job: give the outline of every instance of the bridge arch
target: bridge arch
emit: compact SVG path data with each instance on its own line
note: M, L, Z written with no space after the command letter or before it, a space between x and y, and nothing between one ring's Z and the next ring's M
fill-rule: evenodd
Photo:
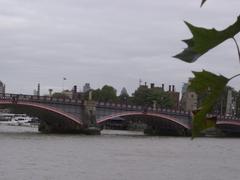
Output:
M226 120L222 121L218 121L216 124L217 128L218 128L224 133L226 134L224 135L233 136L240 136L240 121L238 120Z
M21 113L25 113L32 116L38 117L42 120L39 126L39 130L45 132L54 132L58 133L65 132L73 132L81 130L83 127L83 125L79 118L74 116L59 109L44 104L31 102L21 101L13 102L9 100L0 100L0 106L2 107L11 108L14 112Z
M163 131L164 130L159 123L159 122L163 122L166 124L168 124L168 127L171 126L173 131L181 131L181 133L185 133L189 132L190 128L188 124L182 122L173 117L171 117L167 115L159 114L155 113L151 113L147 112L148 113L140 112L133 112L135 111L128 112L130 111L126 112L117 113L99 118L98 120L97 118L97 124L100 126L108 121L109 121L112 119L120 117L125 118L137 117L140 118L144 119L144 121L147 125L149 129L150 125L153 129L153 126L155 130L159 130L161 127ZM160 133L162 132L157 132ZM167 136L167 133L166 134Z

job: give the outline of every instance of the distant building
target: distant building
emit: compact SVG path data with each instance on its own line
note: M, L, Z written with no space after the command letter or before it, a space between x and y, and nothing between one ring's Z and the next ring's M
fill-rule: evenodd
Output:
M1 95L0 96L4 94L5 94L5 83L4 85L2 81L0 81L0 93Z
M91 89L90 84L91 83L85 83L85 85L83 87L83 93L87 92Z
M77 85L74 85L72 89L72 97L70 98L74 99L78 99L78 95L79 97L78 93L79 94L77 91Z
M40 96L40 83L38 83L37 87L38 88L33 90L33 95L36 96Z
M38 95L38 93L36 89L33 90L33 95L36 96Z
M175 91L175 86L173 85L169 85L169 87L168 91L165 91L164 89L164 85L163 83L161 87L155 86L155 84L154 83L150 83L150 89L155 89L153 90L161 91L167 94L167 95L171 101L172 103L172 108L175 109L179 109L179 97L180 93ZM148 87L146 83L145 84L140 86L141 87L149 88Z
M65 90L62 92L67 98L72 99L73 93L73 92L69 90Z
M77 87L75 84L72 88L72 90L65 89L67 90L62 91L63 94L70 99L79 99L80 95L79 91L78 93L77 91Z
M189 85L189 83L184 83L182 87L182 94L186 93Z
M179 99L180 93L175 91L175 86L173 85L169 85L169 90L167 92L168 96L169 96L173 103L173 107L171 108L175 109L179 109ZM164 89L164 85L162 85L162 89Z
M236 113L236 101L233 94L234 94L234 90L232 88L228 88L227 92L226 107L226 115L231 116L235 115Z
M123 87L120 93L120 96L129 96L126 88L124 87Z
M192 111L197 109L198 101L198 97L196 93L192 91L188 90L189 83L184 83L182 89L181 107L182 110L187 111Z
M49 93L50 98L52 95L53 89L49 88L51 89L48 89Z
M37 90L37 95L40 96L40 83L38 83Z

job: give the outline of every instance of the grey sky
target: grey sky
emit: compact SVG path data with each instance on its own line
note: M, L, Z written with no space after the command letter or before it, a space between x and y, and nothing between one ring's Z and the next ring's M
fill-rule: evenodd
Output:
M187 46L180 41L191 37L191 35L183 22L185 20L197 26L215 27L220 30L235 22L239 14L240 0L208 0L204 8L199 8L200 0L183 0L179 1L173 0L164 1L148 0L32 0L0 0L0 79L7 85L7 92L22 93L32 93L38 82L41 83L42 94L46 94L49 88L58 91L62 89L63 77L68 78L64 83L65 88L70 88L76 84L82 88L85 82L89 82L93 88L101 87L106 84L111 84L120 91L124 85L131 94L137 88L139 79L149 83L153 82L157 85L166 84L175 84L178 91L181 90L182 83L187 81L188 77L192 76L191 70L200 71L204 69L213 71L229 77L240 72L240 65L237 58L236 48L231 40L226 42L199 59L196 63L190 64L185 63L171 57ZM236 79L230 84L239 90L240 80ZM236 37L240 42L240 35Z

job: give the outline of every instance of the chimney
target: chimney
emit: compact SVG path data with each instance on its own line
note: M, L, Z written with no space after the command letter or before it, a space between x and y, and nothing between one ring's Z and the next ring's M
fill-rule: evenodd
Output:
M155 88L154 87L154 83L151 83L150 86L151 89Z
M172 85L172 91L175 92L175 85Z
M77 91L77 87L78 86L74 85L72 90L75 94Z
M146 83L145 81L144 86L147 87L147 82Z
M169 93L171 90L171 85L169 85Z
M164 92L164 84L162 84L162 89Z

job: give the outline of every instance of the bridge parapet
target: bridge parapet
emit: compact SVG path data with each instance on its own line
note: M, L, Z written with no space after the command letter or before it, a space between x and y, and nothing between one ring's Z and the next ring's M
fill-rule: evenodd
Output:
M231 116L217 116L217 121L240 121L240 118L239 117Z
M155 108L130 104L123 103L103 102L96 102L96 108L101 109L106 109L113 110L112 112L117 111L115 112L130 111L134 111L145 112L143 111L149 112L163 114L172 116L184 119L185 118L191 119L191 117L192 117L190 112L182 111L177 109L173 109ZM50 105L55 105L53 104L60 105L70 105L77 106L78 109L80 105L81 106L80 108L84 106L84 101L77 99L71 99L55 98L48 96L38 96L22 94L10 94L6 93L4 94L0 94L0 99L5 100L11 100L14 98L21 101L32 102L44 103ZM231 116L225 116L213 115L209 114L208 117L217 116L218 121L233 120L240 120L240 118L235 117Z
M12 100L14 97L17 100L32 102L47 103L63 104L76 105L83 105L83 101L82 100L62 98L55 98L48 96L36 96L32 95L18 94L0 94L0 99L3 100Z
M188 112L182 111L174 109L169 109L157 108L155 109L151 107L142 106L131 104L118 103L106 102L96 102L96 108L106 108L119 110L134 111L146 111L159 113L170 114L175 114L184 116L188 116L191 114ZM77 99L70 99L56 98L48 96L38 96L22 94L10 94L4 93L6 94L0 94L0 99L12 100L14 98L18 99L18 100L31 102L50 103L61 104L80 105L84 106L84 101Z
M97 108L103 108L119 110L126 111L139 111L144 112L142 111L157 113L165 114L169 115L173 115L189 117L191 116L191 113L186 111L177 110L175 109L171 109L155 108L155 109L151 107L140 106L136 105L128 104L121 104L105 102L97 102L96 105Z

